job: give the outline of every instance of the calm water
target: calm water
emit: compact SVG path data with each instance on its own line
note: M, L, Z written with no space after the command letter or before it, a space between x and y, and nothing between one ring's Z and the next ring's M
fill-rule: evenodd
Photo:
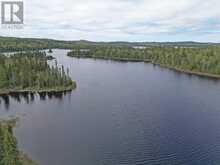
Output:
M24 99L27 97L5 99L6 105L2 99L0 106L0 113L1 117L18 114L21 118L18 126L15 131L20 147L41 165L159 165L171 165L175 164L194 165L215 165L220 164L220 82L179 73L158 67L150 64L138 63L124 63L100 60L70 58L65 56L67 51L63 50L55 50L53 54L57 59L59 64L63 64L70 68L71 75L77 82L78 86L76 90L63 96L47 98L36 96L35 99Z

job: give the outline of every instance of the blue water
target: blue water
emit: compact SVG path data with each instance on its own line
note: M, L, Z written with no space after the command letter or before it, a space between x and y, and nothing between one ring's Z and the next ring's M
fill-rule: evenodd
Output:
M137 63L125 63L101 60L71 58L66 56L66 50L54 50L53 55L57 58L58 63L70 68L70 73L72 78L77 81L78 86L76 90L61 97L40 98L37 94L33 100L23 99L26 97L21 97L19 101L12 98L11 97L6 105L2 99L0 106L0 116L20 115L20 120L15 131L20 148L41 165L175 165L220 165L220 81L208 79L176 72L158 67L151 64Z

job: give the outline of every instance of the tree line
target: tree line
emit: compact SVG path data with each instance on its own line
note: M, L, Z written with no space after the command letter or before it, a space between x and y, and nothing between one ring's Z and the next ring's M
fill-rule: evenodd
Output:
M73 49L72 51L68 53L68 56L74 57L91 58L100 58L116 60L129 61L149 61L155 64L158 64L169 67L188 71L205 73L210 74L220 75L220 47L216 46L211 46L207 47L203 47L201 48L195 47L190 48L188 47L150 47L142 49L137 49L130 47L96 47L84 49L78 48Z
M33 50L58 48L65 49L83 48L94 47L132 47L136 46L155 47L161 47L159 46L168 47L176 47L174 46L183 47L206 47L214 45L219 45L217 44L208 43L190 42L93 42L84 40L72 41L66 41L47 39L26 38L5 37L0 37L0 52L13 51Z

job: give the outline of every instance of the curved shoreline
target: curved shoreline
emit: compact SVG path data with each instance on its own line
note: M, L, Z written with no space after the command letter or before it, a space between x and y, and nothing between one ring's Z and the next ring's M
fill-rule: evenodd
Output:
M157 63L149 62L150 63L154 65L157 65L163 68L172 70L178 72L187 74L192 75L198 76L201 77L216 79L220 79L220 75L213 74L209 73L201 72L186 70L178 68L168 66Z
M15 94L30 93L56 93L65 92L69 92L75 89L76 89L77 85L75 81L73 81L73 84L69 86L65 87L59 87L44 89L30 89L32 88L28 89L29 88L25 89L4 89L1 91L0 92L0 96L5 95Z
M182 69L169 66L157 63L155 63L148 59L141 60L139 59L120 58L115 58L99 57L86 57L72 56L68 55L68 57L79 58L83 58L81 59L86 58L97 59L110 60L114 61L129 62L140 62L149 63L160 66L161 67L175 71L187 74L194 75L202 77L210 78L215 79L220 79L220 75L214 74L209 73L201 72L186 70Z
M5 164L9 164L9 162L13 162L13 164L32 165L37 165L38 163L32 160L28 155L23 153L18 147L17 140L14 134L14 129L16 125L17 121L17 119L10 119L8 120L0 120L0 140L1 138L0 145L0 151L1 163Z
M97 57L91 56L80 56L82 57L78 56L72 56L67 54L68 57L76 58L83 59L87 59L85 58L92 59L97 59L110 60L114 61L129 62L144 62L144 60L140 59L136 59L122 58L110 58L102 56Z

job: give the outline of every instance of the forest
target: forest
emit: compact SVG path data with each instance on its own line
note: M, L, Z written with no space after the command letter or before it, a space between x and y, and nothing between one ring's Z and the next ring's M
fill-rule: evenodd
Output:
M15 126L16 122L16 120L11 120L9 121L0 121L0 165L37 165L36 163L31 160L24 154L19 151L17 145L17 141L13 134L13 127Z
M29 50L50 49L56 48L63 49L86 48L95 47L127 47L125 48L137 46L154 47L176 47L174 46L183 47L201 47L216 46L220 44L209 43L191 42L94 42L85 40L67 41L48 39L28 38L5 37L0 37L0 52Z
M57 61L55 65L49 66L47 62L48 59L45 52L35 51L30 52L22 52L9 55L8 56L4 55L0 55L0 93L3 94L13 92L23 92L21 91L36 92L65 91L73 89L76 85L74 81L72 81L69 75L69 68L65 71L63 66L58 67Z
M213 77L220 77L220 46L210 46L208 47L191 47L193 48L185 47L147 47L143 49L138 49L130 47L126 48L127 47L96 47L85 49L74 49L67 55L71 57L90 58L98 58L114 60L125 61L137 61L150 62L154 64L158 64L162 66L172 68L174 69L197 74Z

